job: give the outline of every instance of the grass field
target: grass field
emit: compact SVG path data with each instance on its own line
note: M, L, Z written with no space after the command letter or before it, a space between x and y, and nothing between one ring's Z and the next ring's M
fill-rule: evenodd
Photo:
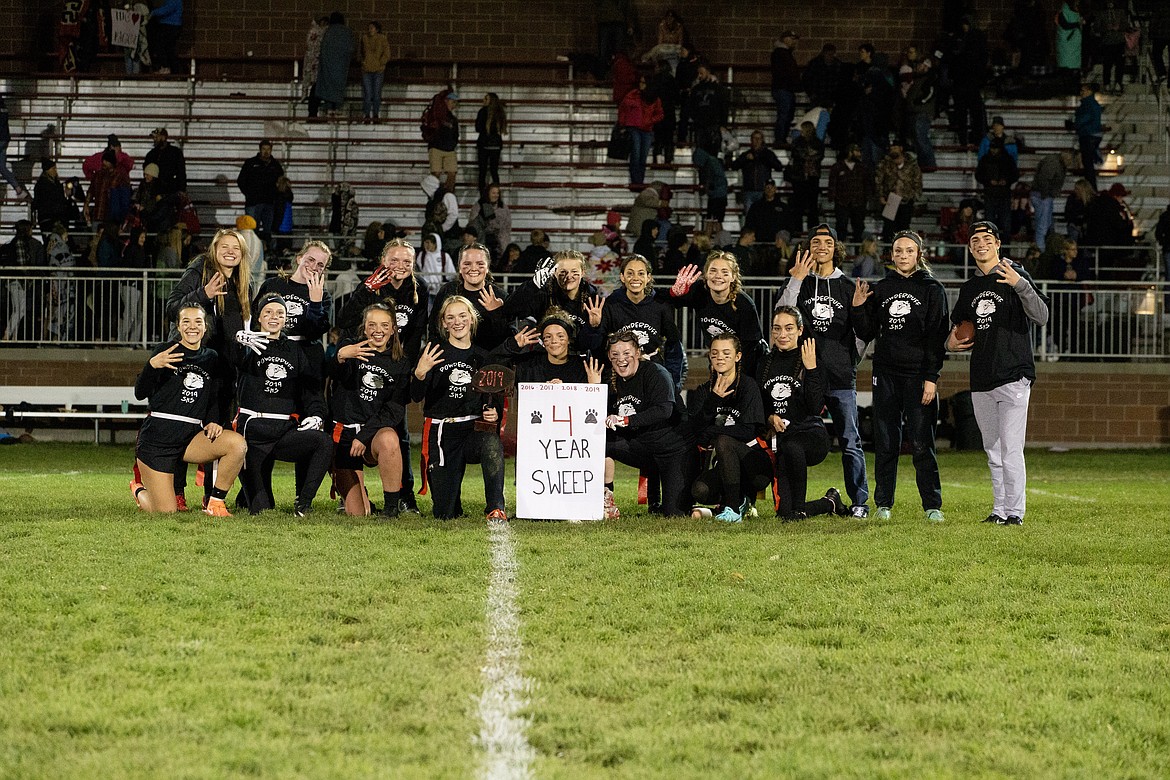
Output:
M1170 777L1170 574L1170 458L1166 451L1029 453L1031 503L1023 529L982 525L991 498L981 453L943 455L945 524L926 524L915 504L912 470L903 469L893 521L823 519L780 525L769 516L732 528L710 521L664 521L623 503L623 519L600 524L512 523L517 603L523 734L533 758L522 767L536 777ZM0 448L0 778L463 777L485 773L481 693L499 627L489 622L497 534L476 518L442 524L424 518L385 524L338 517L323 494L308 521L279 512L214 521L197 513L154 519L135 512L127 490L129 448L37 444ZM841 482L836 460L813 471L814 491ZM279 472L278 505L291 506L290 476Z

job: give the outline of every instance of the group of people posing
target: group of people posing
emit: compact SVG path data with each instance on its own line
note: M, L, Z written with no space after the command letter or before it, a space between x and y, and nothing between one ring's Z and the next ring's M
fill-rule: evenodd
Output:
M872 343L877 518L891 517L903 438L910 444L925 519L943 521L941 487L935 451L939 377L946 351L971 351L971 390L990 465L995 501L987 521L1021 525L1025 508L1023 447L1029 389L1034 380L1031 327L1047 320L1047 304L1022 267L999 257L999 233L993 222L973 225L970 246L977 268L950 311L943 287L931 274L920 235L906 230L894 237L890 272L874 284L848 279L839 267L844 252L833 227L818 225L797 255L764 335L755 302L743 290L736 256L713 250L702 265L683 268L668 289L655 288L650 261L636 253L621 259L620 288L606 296L585 279L586 258L576 250L559 252L509 295L492 281L489 249L476 243L460 251L457 277L432 294L417 280L415 250L401 238L387 242L376 270L335 310L323 285L332 252L318 240L305 243L290 271L251 291L246 244L235 230L221 230L176 286L167 307L178 333L155 349L135 388L151 409L139 435L132 492L141 509L170 513L185 506L186 464L204 464L204 512L226 517L228 492L240 477L236 506L256 513L276 506L271 481L274 460L295 462L294 514L307 515L327 473L349 515L417 513L406 410L410 402L422 405L420 495L430 491L436 519L462 516L461 490L467 463L481 465L488 520L505 521L503 428L505 399L477 382L477 372L491 364L511 365L519 382L608 383L604 515L617 518L615 462L639 469L651 511L737 522L755 513L756 498L771 485L775 514L786 521L822 514L868 518L870 494L858 424L856 366ZM675 313L689 308L706 343L710 377L682 398L687 362ZM807 470L827 458L834 436L840 444L845 489L807 497ZM372 502L363 477L366 467L378 469L383 489L381 508ZM321 341L331 327L341 337L326 349Z

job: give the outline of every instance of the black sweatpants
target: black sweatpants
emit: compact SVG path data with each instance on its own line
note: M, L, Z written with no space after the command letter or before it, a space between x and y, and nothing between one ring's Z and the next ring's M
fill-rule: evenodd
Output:
M694 448L679 437L670 434L666 436L642 436L636 439L627 439L611 435L606 442L606 456L614 460L637 468L655 471L661 480L661 510L664 515L675 516L686 514L692 505L691 486L696 470L696 454Z
M315 496L331 464L333 455L333 441L327 432L310 430L303 431L293 428L288 431L270 447L266 446L249 447L241 477L241 482L248 500L248 508L252 515L273 508L275 504L272 487L272 474L276 460L295 463L299 474L304 474L297 482L297 498L303 501L311 501Z
M896 486L898 462L903 436L910 441L918 489L924 511L942 508L941 484L935 448L935 430L939 406L937 395L929 405L922 405L923 380L919 377L888 376L875 373L873 381L873 413L874 417L876 486L874 496L876 507L893 508Z
M433 516L438 519L449 519L463 516L464 512L461 502L461 489L467 463L479 463L482 470L486 503L485 514L495 509L505 510L504 497L504 457L502 444L499 434L493 431L474 431L474 421L445 424L429 423L426 433L426 473L433 504Z
M829 434L822 425L811 429L786 433L779 438L775 449L777 489L779 497L778 517L790 518L802 513L811 516L833 512L832 503L823 498L806 503L807 481L807 469L822 462L826 458L831 446Z
M745 497L753 499L758 491L767 487L772 477L772 464L768 455L760 446L753 446L721 434L714 442L715 459L712 468L700 474L693 484L693 498L697 504L719 504L736 508L740 505Z

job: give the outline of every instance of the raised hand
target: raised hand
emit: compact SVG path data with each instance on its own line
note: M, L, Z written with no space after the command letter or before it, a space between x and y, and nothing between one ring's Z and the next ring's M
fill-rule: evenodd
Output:
M525 326L513 336L513 337L518 346L522 349L527 346L538 343L540 339L537 330L534 328Z
M389 266L379 266L363 283L366 288L372 292L376 292L390 282L392 278L392 274Z
M856 307L864 304L867 298L873 294L867 281L863 279L859 279L855 287L852 300L852 305Z
M789 271L790 275L797 280L803 280L811 273L814 267L814 263L810 251L806 249L802 252L797 252L794 257L793 262Z
M805 341L801 346L801 356L804 367L809 370L817 368L816 348L815 341L810 338Z
M504 300L495 295L494 288L486 287L479 292L479 299L480 303L486 310L491 311L497 310L504 305Z
M1020 274L1013 268L1009 260L1005 259L1001 259L993 269L1001 278L997 279L997 283L1004 283L1014 286L1021 278Z
M443 361L442 358L443 350L437 343L428 343L421 354L415 369L414 376L420 380L425 379L426 375L437 365Z
M684 267L680 270L673 285L670 290L671 297L680 297L686 295L695 282L701 278L702 272L697 265L692 264Z
M534 284L537 288L544 288L555 273L556 261L550 256L541 261L533 275L532 280Z
M149 364L156 369L161 369L168 368L172 370L177 370L178 365L183 361L183 355L176 352L181 348L179 344L175 344L166 350L155 355L150 359Z
M600 384L602 375L602 363L592 356L583 362L587 378L588 384Z
M310 301L316 303L322 302L324 294L324 289L325 277L323 273L319 273L310 275L307 280Z
M735 383L735 379L734 375L728 375L718 374L713 384L712 392L721 398L727 398L732 392L732 388Z
M337 353L339 362L355 358L362 360L366 360L376 353L375 348L371 345L369 340L363 340L363 341L341 347Z
M592 299L586 299L583 303L583 307L588 316L589 323L591 327L596 328L600 326L603 307L603 298L595 295Z
M244 330L239 330L235 335L235 340L243 346L254 352L254 354L259 355L267 349L269 340L267 334L263 332Z
M220 272L215 272L203 288L206 295L209 300L214 300L215 297L225 295L225 291L227 280Z

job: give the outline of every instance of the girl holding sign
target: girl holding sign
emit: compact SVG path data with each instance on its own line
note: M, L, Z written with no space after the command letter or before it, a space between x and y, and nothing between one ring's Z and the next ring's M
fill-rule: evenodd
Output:
M742 350L737 338L730 333L714 337L709 352L711 379L691 392L688 399L688 411L700 446L711 450L714 456L713 467L699 475L693 486L694 499L701 504L721 504L722 508L715 518L725 522L738 523L753 503L757 492L767 487L772 479L772 464L762 441L757 439L765 424L764 408L758 387L742 370Z
M392 308L384 304L371 304L363 314L364 341L345 343L326 363L326 370L332 381L331 401L334 420L333 441L337 444L334 459L334 477L348 515L364 516L370 514L371 509L363 478L363 465L377 465L382 482L385 501L381 516L388 519L399 516L403 466L402 453L397 431L405 418L410 366L398 337L398 329Z
M660 475L662 484L662 513L666 515L684 515L691 504L690 488L696 469L696 456L693 439L686 423L683 405L665 368L645 359L635 334L627 330L609 337L607 354L610 364L609 414L605 422L611 433L607 436L605 472L605 504L607 517L618 517L617 508L613 498L614 460L639 468L654 467Z
M551 308L537 328L524 328L491 353L490 358L515 366L517 382L577 383L600 383L601 365L592 355L586 359L570 352L576 330L570 318L563 310Z
M821 514L849 515L849 509L836 488L830 488L822 498L806 502L807 468L823 461L830 450L830 438L820 416L825 405L826 379L818 365L815 342L811 337L801 342L804 326L801 312L794 307L782 306L775 309L771 327L771 349L762 360L757 375L765 405L766 417L766 434L773 452L775 472L773 487L777 515L783 520L796 520Z
M333 453L333 442L324 430L325 404L321 394L321 369L299 344L284 335L288 303L274 292L260 296L256 306L260 332L240 331L235 338L243 347L236 350L239 373L239 407L235 428L248 441L248 452L242 480L249 511L253 514L274 508L272 472L276 460L296 463L297 469L295 515L302 518L310 512L313 500L329 468Z
M412 374L410 389L412 401L423 403L424 420L422 466L425 493L428 480L432 490L434 516L440 520L462 516L461 487L467 463L480 463L483 476L486 502L486 515L489 523L508 520L504 505L504 454L499 432L503 405L503 397L476 392L472 386L473 377L487 361L488 353L473 343L479 317L471 301L460 296L450 296L439 309L439 330L443 341L427 343Z
M149 400L150 411L140 430L136 447L135 477L129 486L139 508L149 512L173 513L177 511L176 495L173 489L174 475L181 464L220 461L204 513L219 517L230 517L224 500L243 464L247 446L242 436L223 427L229 414L219 391L223 363L215 351L201 345L207 330L206 313L201 306L191 304L180 307L177 312L179 339L157 347L138 378L135 388L135 398Z
M762 338L759 313L752 299L742 291L742 278L737 258L730 252L716 250L709 253L702 272L694 264L681 269L669 294L675 306L691 308L695 311L704 340L709 344L712 338L723 333L731 333L737 336L743 348L745 365L754 366L758 358L760 342Z

